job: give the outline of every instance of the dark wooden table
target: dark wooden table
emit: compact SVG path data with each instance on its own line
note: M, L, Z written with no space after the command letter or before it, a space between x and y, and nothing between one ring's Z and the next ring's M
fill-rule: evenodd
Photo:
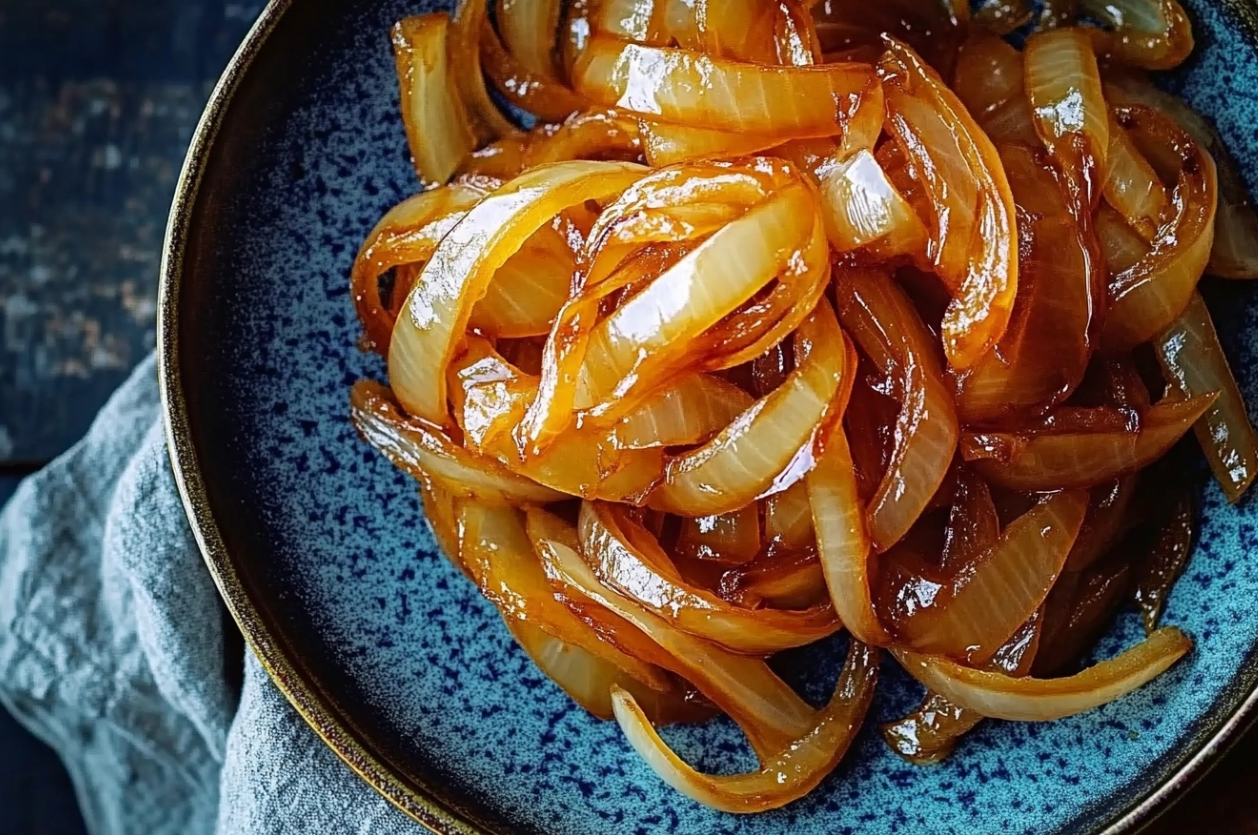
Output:
M153 346L159 249L169 203L185 148L213 82L263 4L255 0L0 0L0 504L10 495L19 475L53 458L81 436L104 399ZM52 753L29 737L6 716L0 717L0 830L15 835L80 832L72 792ZM1150 830L1157 835L1192 832L1214 835L1258 835L1258 738L1251 733L1217 769Z

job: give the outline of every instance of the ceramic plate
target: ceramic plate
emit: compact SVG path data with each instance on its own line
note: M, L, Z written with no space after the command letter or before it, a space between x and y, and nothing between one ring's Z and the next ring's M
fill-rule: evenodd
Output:
M441 6L390 0L287 0L270 5L219 86L192 146L168 233L161 301L161 359L174 465L209 566L242 630L280 687L316 730L365 780L414 817L441 832L650 833L1086 833L1131 831L1210 764L1248 718L1258 675L1258 570L1255 504L1228 507L1215 487L1206 487L1201 545L1171 599L1165 619L1193 634L1197 649L1167 675L1127 698L1084 715L1048 724L985 723L941 766L917 769L893 756L868 726L838 770L807 798L780 811L746 818L715 813L668 790L627 746L615 724L596 721L574 706L516 647L493 608L437 553L422 516L414 483L357 438L348 420L348 387L360 377L384 378L382 363L354 348L359 331L346 287L356 249L383 211L416 189L400 118L387 29L399 17ZM1168 83L1213 121L1258 186L1258 68L1249 6L1190 0L1199 48ZM1229 354L1250 403L1258 404L1254 299L1246 285L1208 287ZM732 723L722 721L665 732L680 754L704 770L746 768L752 761ZM873 715L886 720L916 703L920 689L886 661ZM805 650L803 666L821 669L806 686L821 699L839 646ZM1134 617L1125 617L1097 649L1108 656L1139 637Z

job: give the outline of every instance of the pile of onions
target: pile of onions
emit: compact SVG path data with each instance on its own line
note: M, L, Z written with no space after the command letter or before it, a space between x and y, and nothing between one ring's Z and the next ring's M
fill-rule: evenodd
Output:
M1238 501L1258 473L1258 442L1197 284L1208 269L1236 279L1258 276L1257 221L1210 127L1139 74L1182 61L1193 38L1176 0L1081 2L1103 29L1073 27L1077 3L1050 3L1021 52L1000 37L1032 16L1018 0L995 0L971 18L967 3L890 2L880 7L829 0L502 0L464 0L456 12L404 19L393 31L405 128L423 190L390 210L370 234L353 268L352 291L368 348L388 358L389 386L363 380L352 388L352 420L362 436L420 482L426 515L443 550L500 610L509 629L538 665L590 713L618 721L631 744L664 780L700 802L735 813L777 808L814 789L847 751L872 699L882 648L928 688L920 709L882 729L890 746L916 763L941 759L981 718L1042 721L1093 709L1150 681L1190 650L1188 637L1155 623L1193 544L1194 497L1147 473L1192 429L1228 499ZM669 749L655 727L725 713L743 729L761 767L740 775L701 775ZM851 643L830 703L815 708L778 678L766 658L846 630ZM1077 662L1125 600L1143 610L1149 638L1116 657L1078 671ZM524 131L495 106L490 90L538 120Z

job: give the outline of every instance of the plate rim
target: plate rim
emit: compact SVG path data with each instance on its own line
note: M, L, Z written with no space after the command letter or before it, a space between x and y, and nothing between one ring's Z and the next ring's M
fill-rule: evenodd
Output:
M240 577L217 524L197 458L179 365L179 304L187 242L209 156L228 109L254 61L295 0L268 0L214 87L193 134L177 182L163 238L159 275L156 348L158 380L168 457L187 520L207 568L229 613L267 675L311 729L355 774L406 815L438 835L494 835L439 799L429 784L407 776L378 755L325 694L317 681L287 655L283 641L274 634L263 607L254 601L247 584ZM1199 782L1258 719L1258 685L1255 681L1230 713L1209 732L1196 732L1187 744L1199 746L1178 767L1125 805L1116 815L1095 825L1084 835L1132 835L1148 826ZM1258 51L1258 0L1214 0L1239 19L1245 34ZM1242 662L1242 671L1254 672L1254 654Z

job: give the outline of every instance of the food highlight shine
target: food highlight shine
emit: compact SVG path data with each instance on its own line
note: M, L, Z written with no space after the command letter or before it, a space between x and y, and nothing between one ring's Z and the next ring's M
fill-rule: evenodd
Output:
M884 651L928 689L918 710L881 728L888 746L917 764L941 760L983 718L1038 722L1091 710L1146 684L1190 651L1190 638L1156 622L1192 547L1196 497L1173 479L1191 429L1226 497L1237 502L1258 473L1258 442L1197 285L1203 274L1233 279L1258 277L1258 221L1222 142L1205 121L1152 83L1146 71L1173 68L1192 51L1191 27L1176 0L1052 0L1035 19L1025 0L857 3L834 0L504 0L463 0L455 12L405 18L392 31L406 135L423 190L389 210L364 242L350 281L367 348L388 359L389 385L363 380L351 392L353 422L362 436L419 481L426 515L444 553L477 585L536 664L592 715L618 721L630 744L670 786L716 809L747 813L780 807L812 791L840 761L866 717ZM761 765L745 775L703 775L675 755L655 729L725 713L742 728ZM832 698L817 709L787 686L765 659L843 631L851 638ZM1139 607L1149 636L1115 657L1078 669L1098 634L1125 602ZM537 120L522 130L496 105L494 94Z

